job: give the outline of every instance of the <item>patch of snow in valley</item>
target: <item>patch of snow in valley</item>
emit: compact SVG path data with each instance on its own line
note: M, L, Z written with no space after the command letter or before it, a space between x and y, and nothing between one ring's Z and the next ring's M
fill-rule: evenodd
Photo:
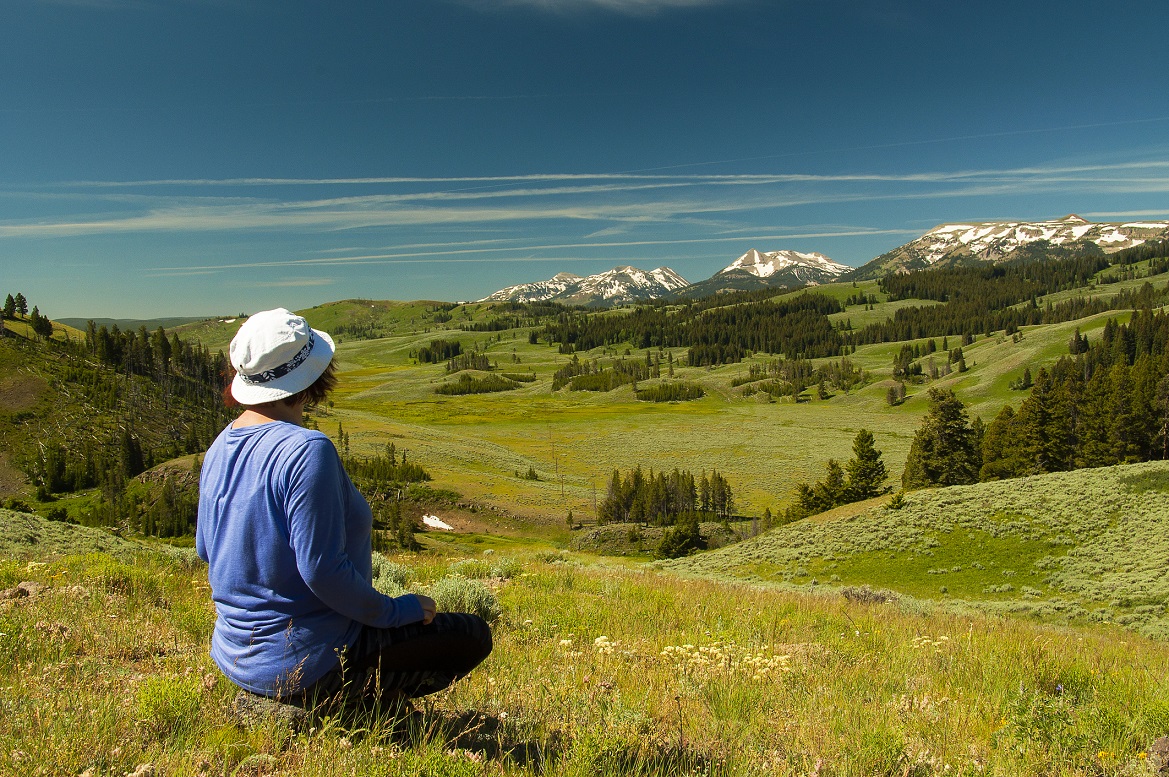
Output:
M455 527L453 527L442 520L437 516L428 514L424 514L421 519L425 525L431 528L447 531L453 531Z

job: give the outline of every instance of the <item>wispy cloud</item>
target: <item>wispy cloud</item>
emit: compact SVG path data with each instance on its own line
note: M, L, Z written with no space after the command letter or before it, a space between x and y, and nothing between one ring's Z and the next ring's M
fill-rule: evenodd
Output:
M1084 218L1097 219L1122 219L1161 218L1169 216L1169 208L1158 210L1136 210L1112 212L1088 212L1081 214Z
M344 256L233 262L187 268L211 272L230 270L306 266L383 265L432 263L437 260L448 263L487 264L543 262L600 262L616 249L624 250L643 247L715 244L726 244L730 241L767 243L772 241L891 235L919 235L921 230L852 228L831 230L762 232L731 237L724 235L716 237L618 241L588 241L516 245L507 247L457 248L443 249L438 247L427 251L395 251ZM594 255L578 256L550 253L593 250ZM154 268L158 272L166 272L171 268ZM500 254L526 254L522 256L500 256Z
M270 281L263 281L256 284L261 287L274 288L317 287L331 285L335 284L335 279L329 278L302 278L298 279L294 279Z
M751 227L761 216L745 220L742 214L760 214L803 206L826 206L859 201L918 201L1044 194L1076 195L1097 194L1147 195L1169 193L1169 160L1109 164L922 172L909 174L847 173L824 175L802 173L721 175L619 173L522 175L481 178L257 179L85 182L53 191L78 197L82 205L75 214L63 216L55 199L52 215L0 222L0 238L44 238L110 234L222 232L275 230L322 234L336 231L409 227L456 230L555 222L589 222L591 237L617 236L635 227L657 224L719 230ZM320 197L279 197L273 185L310 186L332 185L339 190ZM173 194L150 193L151 187L178 186ZM0 191L8 199L20 198L11 184ZM207 187L222 187L237 196L224 197L222 191L201 192ZM122 187L107 200L102 187ZM250 186L259 189L246 197L237 189ZM40 190L26 202L33 205Z
M729 5L740 0L458 0L461 4L483 10L497 10L501 7L528 7L547 12L563 14L592 10L599 10L628 15L650 15L665 11L702 8Z

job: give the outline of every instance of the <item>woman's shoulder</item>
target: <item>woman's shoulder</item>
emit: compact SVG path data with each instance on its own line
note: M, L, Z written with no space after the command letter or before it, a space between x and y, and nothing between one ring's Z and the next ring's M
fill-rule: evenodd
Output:
M306 428L291 423L275 422L236 429L230 427L225 431L229 444L233 441L253 449L266 449L280 452L287 455L309 452L329 453L336 455L334 446L331 439L319 430Z

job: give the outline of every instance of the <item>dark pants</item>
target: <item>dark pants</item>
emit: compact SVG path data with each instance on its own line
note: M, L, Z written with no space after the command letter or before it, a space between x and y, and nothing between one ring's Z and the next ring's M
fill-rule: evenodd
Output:
M439 613L430 624L417 623L393 628L363 627L356 641L344 654L338 666L303 691L296 701L311 705L328 700L346 703L376 701L389 703L402 697L413 698L443 690L478 666L491 652L493 644L490 626L479 616L463 613Z

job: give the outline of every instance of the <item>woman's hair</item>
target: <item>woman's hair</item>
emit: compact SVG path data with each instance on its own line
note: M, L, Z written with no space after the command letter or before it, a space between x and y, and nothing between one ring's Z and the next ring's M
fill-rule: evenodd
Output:
M283 400L286 405L291 406L296 404L303 399L307 408L314 407L326 399L335 387L337 383L335 360L330 360L329 364L317 379L307 388Z
M303 400L306 409L314 407L322 402L335 387L338 381L336 374L336 361L332 359L319 377L307 388L288 397L273 402L282 402L288 406L292 406ZM231 394L231 377L229 377L223 395L225 405L230 408L242 406Z

